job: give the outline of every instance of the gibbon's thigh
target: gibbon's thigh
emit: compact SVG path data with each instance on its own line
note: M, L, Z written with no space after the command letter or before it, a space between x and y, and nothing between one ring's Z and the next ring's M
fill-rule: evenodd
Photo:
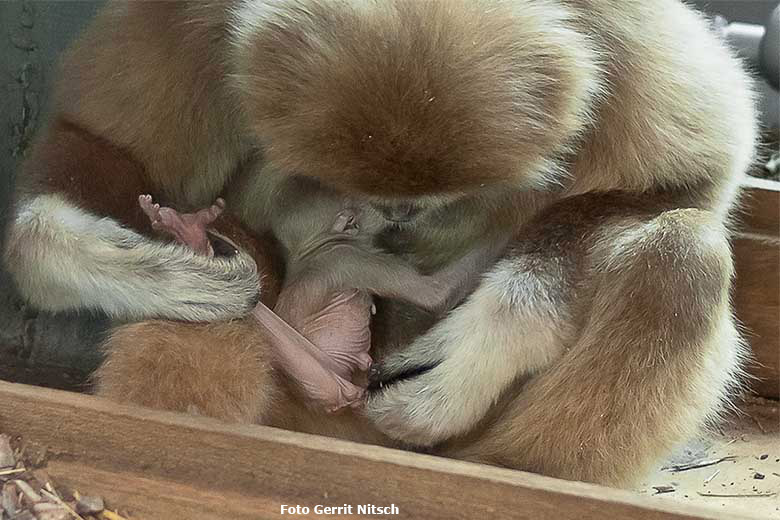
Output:
M404 372L433 364L434 368L387 387L369 402L368 412L382 431L399 440L423 441L428 446L462 434L441 448L442 454L573 479L625 486L640 478L654 461L698 431L721 411L739 374L744 350L732 319L728 298L732 266L726 231L715 215L696 209L643 209L641 202L620 195L587 195L560 202L522 230L517 248L488 275L486 285L502 276L506 283L503 292L481 286L470 301L481 298L480 306L467 303L403 351ZM545 263L528 261L527 252L544 253L546 247L568 252L578 268L560 274L574 273L575 280L558 280L571 294L555 322L565 335L549 335L549 322L528 320L528 309L543 308L552 300L527 292L528 281L539 281ZM518 375L529 374L531 379L517 391L516 378L503 377L504 387L497 390L490 373L497 355ZM437 371L442 366L456 370L457 385L446 384L452 374ZM431 359L431 343L442 348L443 357ZM496 399L501 403L482 423ZM486 330L489 323L490 341L477 332ZM459 432L441 426L452 423L461 428ZM562 340L545 344L545 338Z
M249 319L215 323L190 323L154 320L116 327L104 345L105 361L93 375L96 394L121 403L130 403L146 407L199 414L233 422L250 423L263 422L280 391L272 366L271 349L264 336L253 320Z

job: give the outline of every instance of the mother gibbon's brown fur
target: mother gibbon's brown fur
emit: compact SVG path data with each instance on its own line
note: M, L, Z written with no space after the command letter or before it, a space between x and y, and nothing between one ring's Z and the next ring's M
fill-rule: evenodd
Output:
M208 325L152 321L119 327L107 345L107 362L97 375L100 393L116 399L304 430L382 443L428 447L434 452L562 477L628 485L675 445L700 432L727 404L745 354L728 305L732 267L726 227L742 175L754 157L755 121L749 78L701 17L676 0L517 0L421 1L230 0L222 2L150 2L109 4L67 54L56 93L55 116L24 167L6 257L23 294L44 308L96 307L123 318L210 320L242 316L254 305L257 279L244 254L228 259L202 259L119 226L120 211L85 203L61 180L93 158L58 138L65 123L122 150L142 167L141 190L182 209L210 204L221 192L247 228L264 232L279 183L289 175L308 176L386 210L415 206L414 220L388 223L377 244L430 273L486 239L511 244L466 301L437 323L398 302L380 301L373 325L375 355L383 385L360 413L325 417L303 409L268 370L264 332L237 321ZM135 201L139 188L104 166L106 190ZM52 147L75 160L53 161ZM261 166L247 166L256 155Z

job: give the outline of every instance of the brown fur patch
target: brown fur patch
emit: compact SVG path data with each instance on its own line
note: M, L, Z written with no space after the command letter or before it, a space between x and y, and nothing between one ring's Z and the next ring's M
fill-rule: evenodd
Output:
M98 394L119 402L132 403L153 408L197 413L230 421L249 423L261 421L274 402L277 388L265 337L252 318L247 320L207 324L151 321L119 327L114 330L105 347L107 359L94 375Z
M62 117L55 120L36 142L18 177L20 194L59 193L81 208L102 216L112 216L123 225L145 234L152 233L149 221L138 206L138 196L148 192L151 187L147 179L143 165L132 157L130 153Z

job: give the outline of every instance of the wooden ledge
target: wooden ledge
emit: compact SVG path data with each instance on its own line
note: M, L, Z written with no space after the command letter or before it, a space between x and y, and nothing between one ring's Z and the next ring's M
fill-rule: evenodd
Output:
M734 237L733 246L737 276L735 282L733 298L737 317L744 329L746 337L752 348L754 358L748 370L757 380L749 382L752 389L760 396L775 399L780 398L780 182L749 177L744 181L745 191L738 223L739 233Z
M227 425L214 420L119 405L95 397L17 384L0 382L0 430L46 447L49 453L48 472L55 481L87 492L100 493L142 519L186 520L279 518L281 504L312 507L369 504L380 506L395 505L400 513L394 518L451 519L617 519L669 520L723 518L722 514L685 505L663 503L629 492L525 473L259 426ZM313 512L298 518L319 518ZM326 518L347 518L343 515L330 515Z
M780 238L780 182L752 177L747 177L743 182L744 192L741 203L741 209L738 213L740 230L749 233L765 235L776 238Z

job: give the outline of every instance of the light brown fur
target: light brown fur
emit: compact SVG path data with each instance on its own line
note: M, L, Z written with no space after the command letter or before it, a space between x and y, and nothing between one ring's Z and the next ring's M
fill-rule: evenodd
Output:
M205 415L235 422L265 421L279 393L265 338L252 319L215 324L184 324L162 321L152 321L122 327L114 331L109 341L112 346L109 358L95 374L98 394L120 402L131 402L144 406ZM204 341L212 335L220 341L219 356L214 355L214 343ZM132 371L137 375L131 378L127 377L128 371Z
M187 409L186 402L224 419L264 422L369 441L426 447L442 454L603 483L628 484L666 451L700 431L728 403L744 352L727 303L732 267L726 226L742 175L754 157L755 121L748 77L697 15L675 0L532 0L463 2L271 0L267 2L137 3L108 7L71 51L59 90L59 116L127 150L145 166L146 180L179 206L209 204L221 190L246 225L263 232L279 183L289 174L309 176L372 203L394 206L413 202L423 209L412 223L390 226L380 237L381 246L429 273L470 251L477 241L511 241L511 248L464 303L437 323L395 302L380 302L373 342L384 378L402 377L373 394L360 418L348 413L324 420L288 399L268 400L274 385L247 366L225 388L257 389L228 392L213 388L213 366L233 363L220 346L233 338L229 324L204 327L194 336L190 324L141 323L119 329L107 347L112 377L99 373L100 386L107 395L160 407ZM147 354L147 335L160 350L186 336L198 356L183 387L167 387L165 374L182 372L169 354L136 373ZM125 315L179 317L173 304L142 313L133 299L124 309ZM43 266L20 241L8 257ZM189 259L178 274L183 280L208 268ZM241 315L246 306L235 300L217 313L223 318ZM30 228L24 198L12 235ZM247 330L258 356L262 360L263 338ZM263 161L256 167L245 162L258 148ZM68 175L55 164L42 165L51 174ZM78 283L64 288L80 296ZM131 276L112 270L116 281Z

